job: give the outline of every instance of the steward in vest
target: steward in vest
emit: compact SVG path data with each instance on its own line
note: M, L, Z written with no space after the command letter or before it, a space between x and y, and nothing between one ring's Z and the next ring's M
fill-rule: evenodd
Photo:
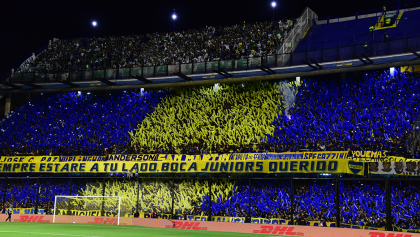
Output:
M371 33L371 38L373 38L374 34L374 29L375 29L373 25L369 27L369 29Z
M387 42L388 40L388 36L387 32L384 32L384 41Z
M391 25L391 20L393 19L389 18L387 18L385 19L385 23L387 26Z

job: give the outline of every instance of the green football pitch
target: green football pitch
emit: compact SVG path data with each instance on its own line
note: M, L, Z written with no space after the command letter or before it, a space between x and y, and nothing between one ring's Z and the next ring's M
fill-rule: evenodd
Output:
M179 236L188 237L192 236L207 237L216 237L257 236L267 236L260 234L252 234L212 231L196 230L171 229L134 226L120 226L110 225L88 224L63 224L41 223L26 223L0 222L0 237L43 237L47 236L92 237L127 237L134 236L138 237L145 236L149 237L152 236L156 237L165 236Z

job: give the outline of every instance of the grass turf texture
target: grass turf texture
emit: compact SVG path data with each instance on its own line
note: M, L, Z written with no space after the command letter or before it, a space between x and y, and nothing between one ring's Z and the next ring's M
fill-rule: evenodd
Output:
M257 236L266 236L261 234L252 234L228 232L192 230L157 228L150 227L130 226L101 225L99 224L63 224L41 223L6 223L2 222L0 225L0 237L42 237L49 236L94 237L111 237L122 236L127 237L134 236L138 237L145 236L149 237L150 236L158 237L163 236L180 236L187 237L191 236L210 237L216 237Z

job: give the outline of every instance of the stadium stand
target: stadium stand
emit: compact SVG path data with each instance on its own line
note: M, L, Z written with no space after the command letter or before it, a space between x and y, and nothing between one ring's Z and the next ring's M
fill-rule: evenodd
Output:
M59 215L92 217L96 219L107 218L102 224L116 224L109 217L133 217L188 220L189 229L202 221L254 223L271 225L304 225L376 230L420 231L420 178L420 160L409 160L405 158L420 159L420 137L412 131L420 122L420 74L408 68L372 73L360 72L340 80L331 80L327 77L278 81L258 81L234 84L229 82L205 86L189 86L146 91L125 91L85 94L81 92L37 96L34 100L10 113L0 124L0 158L11 155L0 161L0 208L12 206L16 214L28 214ZM289 21L277 24L268 22L221 27L209 27L181 32L65 40L56 40L40 54L25 61L20 70L51 72L82 70L101 73L105 69L130 68L135 68L226 59L245 59L248 71L248 58L275 54L283 46L295 48L285 40L294 24ZM290 57L290 65L302 64L303 55L308 58L335 60L326 48L334 48L338 60L353 59L357 44L377 43L374 56L382 49L382 38L371 39L369 27L378 21L378 16L335 23L313 25L294 52L282 52ZM420 20L418 11L405 11L397 27L386 29L390 38L403 37L402 41L394 40L392 53L405 52L411 37L420 37L415 27ZM118 207L108 200L120 196ZM80 196L76 198L63 197L55 202L56 195ZM177 224L167 221L166 228L174 228ZM13 159L25 153L24 162ZM52 162L48 156L61 156ZM287 232L300 237L304 233ZM183 154L157 156L152 154ZM381 37L384 30L376 30Z
M401 143L407 138L413 123L419 114L420 81L417 74L396 72L392 76L388 70L382 74L377 73L364 75L360 81L331 82L323 80L307 80L300 87L298 82L288 84L296 94L296 103L287 114L283 113L284 101L281 88L272 83L249 83L237 85L220 85L218 91L211 87L181 89L175 92L146 92L144 96L134 92L118 94L105 99L89 95L85 96L72 93L50 97L44 96L12 113L5 121L0 123L0 149L2 155L20 153L27 153L65 155L95 155L106 154L105 147L108 154L176 154L190 154L269 151L280 152L306 149L315 151L328 150L387 150L396 155L414 156Z
M298 91L295 108L291 112L290 118L285 116L274 121L276 128L274 134L267 139L270 143L282 147L280 150L295 150L307 148L311 150L388 150L400 155L414 155L405 153L405 149L399 146L401 142L410 130L412 125L419 113L419 96L420 82L415 75L398 73L392 76L387 72L383 74L366 74L361 82L348 81L342 82L319 80L305 81Z
M291 27L285 21L277 23L263 22L223 27L215 27L209 26L205 28L172 33L154 33L143 35L134 35L115 37L93 38L81 38L69 40L56 40L44 51L36 57L26 61L16 72L20 72L21 68L32 68L31 70L50 72L87 69L87 70L123 68L148 66L209 61L214 60L246 57L250 55L257 56L264 54L273 55L278 47L280 47Z
M144 94L132 92L113 94L104 99L96 96L76 93L58 94L50 96L43 95L12 113L1 124L1 142L0 149L2 155L20 153L30 153L42 155L59 154L76 155L87 154L91 155L106 154L105 148L111 148L123 153L122 149L128 149L127 143L129 138L128 132L136 127L145 117L147 113L152 113L155 106L160 103L166 93L165 91L153 92L144 92Z
M165 149L164 153L200 154L200 151L211 153L217 150L221 152L253 150L257 147L267 134L273 134L274 126L269 124L282 113L282 101L279 96L279 91L274 83L263 83L257 82L232 85L222 85L215 89L211 87L180 89L176 94L166 97L165 102L156 108L153 114L147 117L136 131L131 134L133 145L142 152L151 152L155 149Z
M296 52L310 50L317 50L323 48L330 48L338 46L344 46L363 43L367 40L370 41L370 33L368 29L370 25L375 25L378 18L374 17L372 18L368 18L350 21L317 25L311 26L304 38L300 41L295 51Z
M292 203L290 190L291 186L289 180L253 180L249 184L247 179L243 180L237 180L223 179L214 181L210 186L208 180L195 180L191 179L175 180L155 179L151 178L140 181L120 180L96 181L92 179L79 179L70 181L56 180L43 180L39 188L39 209L47 210L53 207L54 195L62 195L101 196L105 186L106 196L113 196L117 194L123 197L137 196L137 186L139 185L139 199L128 200L134 213L138 204L139 211L149 213L155 210L160 216L170 214L172 209L175 215L183 216L188 215L226 217L247 217L250 209L251 218L276 219L290 220ZM385 190L383 182L367 181L340 181L340 201L341 223L360 226L381 227L386 226L385 213ZM309 181L301 180L294 183L294 217L296 224L307 225L315 221L336 222L335 193L334 181L328 180ZM392 208L393 224L404 229L420 229L418 221L420 216L419 187L418 183L395 181L392 184ZM37 183L33 180L11 180L6 190L6 204L12 204L14 208L35 208ZM0 181L0 190L4 189ZM175 193L171 195L172 186ZM50 210L44 214L51 214ZM68 190L71 183L72 189ZM251 194L249 187L251 183ZM174 201L172 208L172 197ZM211 205L209 202L211 195Z
M369 30L369 26L376 25L378 18L374 17L360 19L326 24L315 25L310 28L304 38L300 42L295 51L316 50L323 48L329 48L339 46L346 46L356 44L363 44L365 41L370 42L376 42L383 41L383 34L386 30L390 39L397 39L409 37L415 37L420 36L420 32L415 29L416 23L420 21L419 14L420 10L416 10L414 11L409 11L402 13L402 16L398 23L397 27L385 29L377 30L374 32L375 36L373 40Z
M293 53L292 65L301 65L303 60L310 58L318 62L324 62L354 59L356 54L360 55L363 53L369 57L407 53L407 48L418 50L420 33L415 27L420 20L419 14L420 10L412 10L410 11L401 11L400 14L402 14L400 18L396 17L397 25L392 28L379 28L378 22L380 22L381 14L377 17L374 16L355 20L348 20L331 23L322 22L321 24L311 26L304 37L299 43ZM369 28L371 26L375 26L374 36L373 39ZM384 40L384 33L387 32L388 38L386 42Z

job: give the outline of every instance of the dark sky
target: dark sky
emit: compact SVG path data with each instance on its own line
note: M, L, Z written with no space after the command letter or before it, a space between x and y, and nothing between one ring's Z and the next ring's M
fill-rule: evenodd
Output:
M184 30L205 27L206 25L221 26L240 24L244 21L251 22L272 20L271 0L191 0L177 1L171 0L131 1L121 0L115 1L63 0L47 1L41 0L33 1L5 0L0 2L0 79L14 67L16 67L33 53L46 44L53 38L66 38L89 37L93 36L93 28L91 24L93 20L97 20L96 36L135 34L172 31L173 23L171 16L174 8L178 16L176 23L176 30ZM275 18L279 19L283 17L298 17L305 7L309 7L321 17L332 15L353 16L356 11L375 9L380 9L383 3L390 7L397 6L399 0L282 0L277 0L277 6L275 10ZM400 0L401 8L407 3L417 2L420 0Z

